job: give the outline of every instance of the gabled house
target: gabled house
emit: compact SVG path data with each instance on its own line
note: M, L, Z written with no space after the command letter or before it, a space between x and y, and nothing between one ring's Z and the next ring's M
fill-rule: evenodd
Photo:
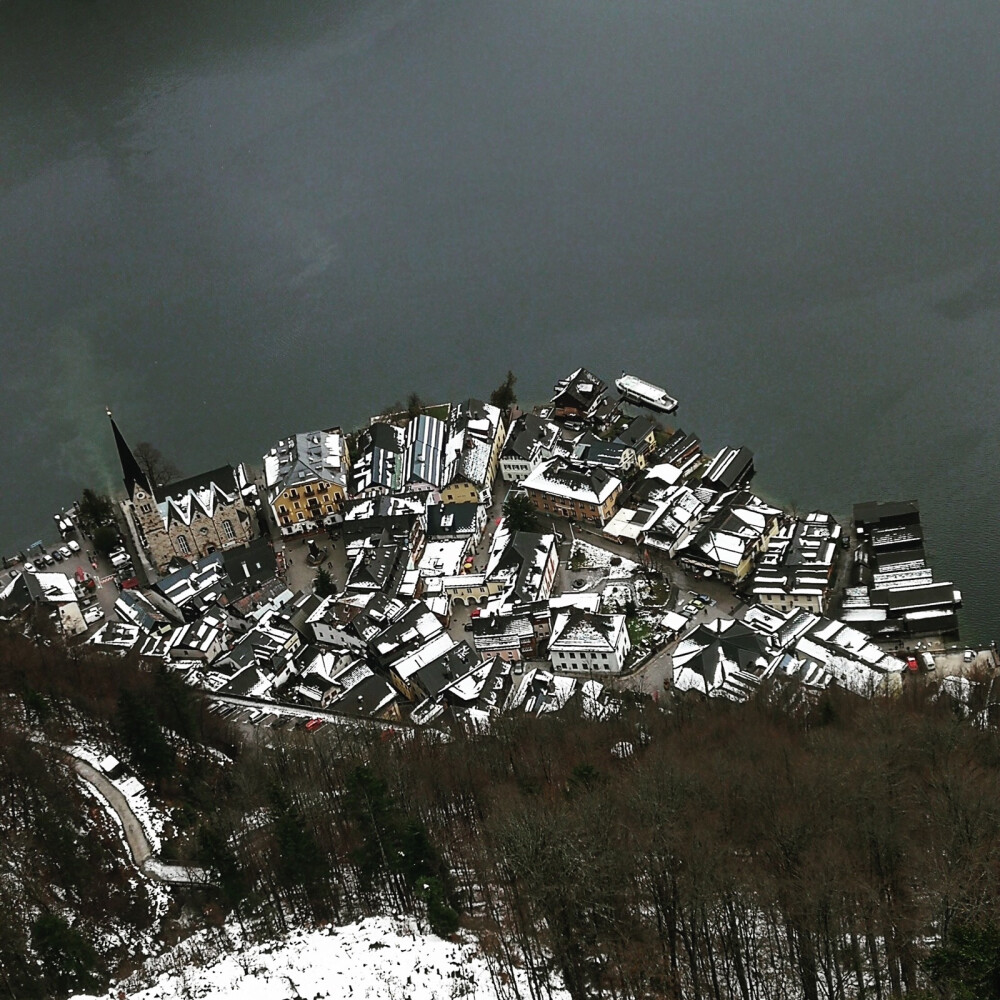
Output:
M600 467L615 475L624 475L637 467L637 457L634 449L620 441L607 441L590 432L586 431L579 435L573 445L570 457L575 462L594 467Z
M486 580L498 581L509 600L526 603L545 599L550 595L558 569L559 560L556 535L549 533L527 532L510 532L502 522L493 537L485 571Z
M522 486L530 500L540 512L549 516L591 521L603 525L613 516L623 489L622 480L602 469L573 463L557 457L536 467L523 482Z
M740 489L748 485L754 474L753 453L747 447L733 448L721 448L702 475L702 484L709 489L721 492L727 492Z
M607 615L590 612L576 607L569 607L555 611L548 646L548 654L554 670L572 673L620 673L624 666L631 644L624 615Z
M618 433L615 442L631 449L635 456L635 463L639 469L645 469L656 449L656 436L657 424L649 417L639 416L630 421L626 427Z
M680 555L680 562L693 571L717 574L722 579L733 584L742 582L752 569L759 554L765 552L780 523L781 511L745 490L719 496L708 511L696 534Z
M530 413L526 413L517 418L511 425L501 452L499 464L501 473L506 482L521 482L537 466L556 455L556 444L560 436L560 430L558 426Z
M441 500L446 505L471 503L489 505L492 501L492 487L497 474L506 433L502 411L497 407L472 398L451 408L449 433L445 458L446 470L440 492Z
M532 658L537 650L537 638L531 616L516 613L484 615L472 620L473 643L477 652L483 657L497 656L505 660L519 660Z
M408 554L402 546L390 540L384 532L382 537L373 544L367 544L359 550L349 571L344 589L351 592L382 592L391 596L398 592L408 563Z
M405 547L415 563L421 558L426 542L426 497L409 496L375 495L350 501L344 506L341 533L348 555L355 556L359 546L363 546L385 535L392 541Z
M405 462L407 450L407 443L403 429L387 422L374 422L358 434L356 445L356 454L350 479L350 494L360 496L400 491L405 485Z
M770 541L766 552L759 557L753 577L747 591L748 595L766 606L784 612L793 608L802 608L821 615L827 608L842 529L833 516L816 510L801 518L792 518L780 524L779 529Z
M554 387L554 394L551 401L552 415L557 418L587 419L592 417L607 400L608 385L585 368L578 368L566 378L556 383Z
M475 730L479 730L489 725L490 720L502 710L509 696L511 688L511 668L508 662L496 656L479 661L467 672L460 676L456 676L439 689L436 695L428 697L414 707L409 720L418 726L441 719L452 719Z
M729 618L718 618L699 626L682 639L673 654L673 687L679 691L693 690L709 697L722 697L731 700L745 700L759 686L761 677L771 661L772 655L766 638L742 623Z
M350 459L344 436L339 427L294 435L281 441L264 456L264 476L267 499L282 534L287 535L316 532L333 523L347 496Z

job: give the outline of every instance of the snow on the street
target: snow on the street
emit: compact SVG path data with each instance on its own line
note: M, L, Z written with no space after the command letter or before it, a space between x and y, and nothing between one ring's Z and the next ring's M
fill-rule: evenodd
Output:
M467 997L471 1000L500 1000L484 958L470 935L459 944L425 933L409 918L376 917L343 926L293 931L284 940L240 948L238 928L228 927L229 951L216 955L218 932L202 931L164 955L147 963L147 976L140 982L141 973L112 988L110 996L124 995L134 1000L172 1000L179 996L217 1000L294 997L378 1000L394 997L421 1000ZM552 1000L566 1000L568 994L554 987ZM526 979L518 976L521 995L529 995Z

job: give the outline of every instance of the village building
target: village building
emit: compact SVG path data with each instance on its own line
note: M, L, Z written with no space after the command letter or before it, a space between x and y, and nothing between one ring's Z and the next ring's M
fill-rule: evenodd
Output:
M640 469L645 469L656 451L656 437L657 423L649 417L639 416L630 421L617 435L614 441L630 449L635 457L635 465Z
M548 647L548 654L554 670L571 673L621 673L631 646L625 615L608 615L593 613L572 606L555 612Z
M753 568L758 555L766 551L773 536L777 533L782 512L747 491L737 491L719 496L706 512L697 532L680 554L681 564L696 572L706 572L734 585L741 583Z
M767 551L759 557L753 577L747 589L747 594L762 604L782 612L799 607L821 615L827 610L837 557L840 551L841 528L831 514L816 511L799 518L793 518L783 522L768 544Z
M623 481L603 469L575 464L557 457L536 467L522 483L522 487L536 508L545 515L594 522L603 526L613 516L623 489Z
M316 532L333 523L347 496L350 459L344 437L339 427L294 435L281 441L264 456L264 481L268 502L282 534L291 535Z
M766 638L743 623L727 618L717 618L697 627L682 639L673 654L673 688L682 691L694 690L708 697L740 701L746 700L759 686L762 677L773 657Z
M726 447L719 450L702 475L702 485L719 492L728 492L741 489L749 484L754 474L753 453L746 447L734 448Z
M354 496L363 496L397 492L403 488L405 480L405 457L407 445L403 430L393 424L378 421L359 432L355 447L356 452L350 479L350 493Z
M485 575L488 580L500 582L506 600L527 603L546 599L551 594L559 564L556 535L549 533L527 532L510 532L504 521L494 534L486 566Z
M571 375L555 384L551 405L552 416L558 419L576 419L589 420L598 415L608 402L608 385L585 368L578 368Z
M426 500L424 496L371 495L347 502L343 509L340 531L348 556L352 558L356 556L358 549L386 535L392 541L404 547L414 562L419 562L426 543Z
M440 492L441 502L446 505L471 503L488 505L492 503L492 488L499 470L500 458L506 435L506 428L501 410L496 406L473 399L451 408L449 435L446 450L446 468Z
M556 455L556 444L560 436L560 430L558 426L531 413L526 413L517 418L511 425L500 456L500 472L506 482L520 482L529 475L533 469Z
M472 620L472 632L475 649L482 657L497 656L505 660L514 661L533 658L537 650L537 636L531 619L528 615L518 614L490 614Z

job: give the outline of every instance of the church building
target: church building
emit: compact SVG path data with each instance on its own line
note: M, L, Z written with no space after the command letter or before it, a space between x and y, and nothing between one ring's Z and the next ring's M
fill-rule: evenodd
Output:
M161 575L180 562L189 562L214 552L247 544L256 534L257 519L254 507L256 489L243 463L236 467L226 465L211 471L162 486L151 483L128 446L109 410L112 429L122 469L126 496L121 506L134 541L143 551L152 567Z

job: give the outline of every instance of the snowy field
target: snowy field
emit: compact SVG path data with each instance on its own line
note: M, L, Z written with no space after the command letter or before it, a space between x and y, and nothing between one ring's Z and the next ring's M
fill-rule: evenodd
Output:
M280 941L239 949L237 929L229 927L230 940L219 945L219 932L200 932L165 955L148 963L146 981L139 983L136 976L112 988L110 995L138 1000L172 1000L179 997L218 1000L279 1000L283 998L350 998L356 1000L445 1000L449 998L496 1000L517 995L509 983L499 994L492 982L486 961L472 938L456 944L419 931L414 920L379 916L339 927L293 932ZM521 996L530 996L526 979L517 983ZM552 1000L566 1000L568 994L554 988Z

